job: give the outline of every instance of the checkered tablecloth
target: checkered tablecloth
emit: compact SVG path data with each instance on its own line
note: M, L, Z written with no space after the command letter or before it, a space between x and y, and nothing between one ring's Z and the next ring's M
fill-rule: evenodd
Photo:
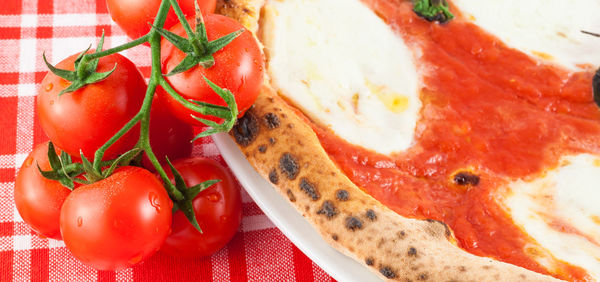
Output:
M159 253L143 263L133 268L115 272L97 271L78 262L69 252L62 241L44 239L34 235L17 213L13 200L13 189L16 172L27 155L35 145L47 140L38 123L34 105L38 87L47 70L42 59L43 51L51 63L56 63L71 54L82 51L91 44L95 45L104 29L106 34L105 49L125 42L129 39L111 20L103 0L2 0L0 4L0 281L86 281L90 280L111 281L191 281L230 281L328 281L333 280L292 244L269 220L247 194L243 192L243 220L239 231L228 246L210 257L192 260L177 259ZM149 72L149 48L144 45L122 53L138 65L146 76ZM209 138L196 142L193 154L213 158L224 164L218 150Z

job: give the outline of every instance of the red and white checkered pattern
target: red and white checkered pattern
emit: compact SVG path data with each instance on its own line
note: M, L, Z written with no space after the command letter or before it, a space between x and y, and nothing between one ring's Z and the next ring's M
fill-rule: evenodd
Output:
M97 271L82 264L72 257L62 241L43 239L33 234L17 213L13 200L13 191L15 176L18 168L33 147L47 139L40 127L34 105L37 89L47 70L42 59L43 51L51 63L56 63L71 54L84 50L91 44L95 45L104 30L106 35L105 49L128 41L124 32L111 22L104 0L7 0L0 3L0 233L0 281L86 281L90 280L109 281L165 281L188 280L201 281L211 280L218 281L328 281L333 280L301 252L274 226L247 194L243 192L243 218L240 230L228 246L210 257L193 260L182 260L158 254L136 267L117 272ZM139 46L122 53L138 65L144 74L149 74L149 47ZM218 150L209 138L197 142L194 148L194 154L213 158L224 164Z

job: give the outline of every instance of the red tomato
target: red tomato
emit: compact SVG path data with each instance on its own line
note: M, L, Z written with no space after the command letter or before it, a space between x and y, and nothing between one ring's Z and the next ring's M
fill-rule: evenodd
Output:
M66 93L58 98L58 94L64 89L68 87L71 83L49 72L43 80L37 99L37 108L41 125L46 134L54 144L72 156L79 157L80 148L87 158L91 159L97 149L107 141L133 117L139 110L145 95L146 86L144 78L134 64L122 55L116 54L100 58L97 71L104 72L111 70L116 65L116 70L104 80L85 86L71 93ZM139 134L139 129L133 128L105 152L104 159L110 159L130 149L136 144ZM79 55L75 54L58 63L56 67L63 69L73 70L75 58Z
M165 164L165 157L169 157L170 161L191 156L193 145L191 141L194 137L194 131L192 126L177 119L169 112L160 96L156 96L153 101L150 123L150 144L155 155L161 164ZM151 171L155 172L155 169L145 154L142 161L143 166ZM158 87L155 91L165 91Z
M171 86L182 96L188 100L195 100L224 106L227 104L205 83L203 76L222 88L230 90L234 95L241 116L254 102L258 95L263 81L264 65L263 57L259 46L255 39L249 31L245 31L225 47L213 54L216 63L211 67L206 69L199 65L185 72L165 77ZM208 39L213 40L243 28L241 24L234 20L222 15L212 14L204 17ZM163 73L168 73L183 60L186 55L165 39L163 39L161 59L163 64ZM175 116L188 123L196 125L204 125L190 116L195 112L184 107L170 96L166 94L166 99L171 110ZM187 37L181 23L173 27L171 31L181 36ZM196 116L215 121L220 121L220 119L200 115ZM193 27L194 19L188 18Z
M131 38L136 39L146 34L150 31L150 24L153 23L160 6L161 0L107 0L107 7L112 18L126 33ZM195 16L195 11L194 0L179 0L178 2L181 9L185 16ZM216 0L198 0L199 6L203 14L213 13L216 5ZM180 21L177 17L172 8L171 8L167 16L164 26L165 29L168 29Z
M233 179L228 171L215 161L203 158L191 158L179 160L173 163L174 167L178 170L189 187L196 185L207 180L218 179L222 180L198 194L193 201L195 215L203 233L198 232L189 222L183 213L179 210L173 214L172 232L163 245L161 250L173 256L186 257L197 257L210 255L225 246L231 239L237 231L241 221L241 198L239 188L234 184ZM170 169L165 168L171 177Z
M172 216L172 203L161 183L153 174L146 170L138 167L123 167L116 170L114 174L103 180L77 188L68 196L63 205L60 216L60 229L65 243L67 247L75 257L85 264L100 270L116 270L132 266L149 257L158 250L169 233Z
M20 215L27 224L36 232L42 236L60 240L61 236L59 226L59 219L61 206L71 191L67 188L63 186L57 181L48 179L44 177L39 173L37 165L44 171L50 171L51 167L47 158L48 142L45 142L36 146L23 163L17 175L14 192L15 205Z

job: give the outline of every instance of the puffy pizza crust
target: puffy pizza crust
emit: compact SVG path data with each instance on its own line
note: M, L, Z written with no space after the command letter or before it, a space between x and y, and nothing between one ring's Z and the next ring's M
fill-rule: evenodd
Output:
M315 133L296 109L288 105L271 86L267 76L261 93L253 107L238 121L231 134L248 160L262 176L269 180L273 185L314 227L335 248L360 262L386 280L401 281L557 281L552 277L536 273L523 268L488 258L475 256L457 247L452 231L442 222L431 220L416 220L403 217L384 206L351 182L338 168L323 149ZM217 12L235 18L255 34L259 33L259 19L264 0L218 0Z

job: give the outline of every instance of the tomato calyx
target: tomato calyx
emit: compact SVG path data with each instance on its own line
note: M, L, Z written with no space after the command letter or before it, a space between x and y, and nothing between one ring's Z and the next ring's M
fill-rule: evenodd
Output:
M43 53L43 59L46 65L52 73L66 80L72 82L70 86L62 90L59 94L60 96L66 93L73 92L86 85L100 81L106 78L115 71L117 66L115 65L111 71L97 73L96 71L99 59L97 58L90 61L84 60L85 55L86 55L91 47L91 45L79 55L75 61L74 71L59 69L50 64ZM95 51L97 53L102 50L104 39L104 31Z
M206 113L210 115L216 116L224 119L224 121L220 124L213 121L194 116L191 116L195 119L211 127L211 128L199 133L193 140L193 141L199 138L204 137L220 132L229 132L237 121L238 110L234 95L229 90L221 88L209 80L205 77L203 77L205 81L211 88L217 94L225 101L228 107L216 106L229 110L228 114L222 114L214 109L213 107L207 107ZM208 105L215 106L215 105L193 100L193 102L199 105L208 106Z
M188 38L182 37L163 28L153 27L156 31L180 50L187 54L185 58L165 76L169 76L186 71L197 65L199 65L205 68L209 68L213 66L215 62L213 54L220 50L240 35L245 30L241 29L209 42L204 21L200 10L196 1L195 32L191 30L185 18L181 20L185 28ZM178 6L173 6L177 14Z
M87 180L88 184L99 181L108 177L112 174L117 167L122 166L127 166L141 153L142 149L136 147L126 152L115 159L107 162L106 165L110 165L107 169L101 170L96 169L90 161L81 153L80 155L85 173L84 176Z
M70 155L63 151L59 157L56 152L53 143L49 141L47 157L52 170L48 171L44 171L37 165L39 171L42 176L48 179L57 181L70 190L74 190L75 183L86 184L90 184L99 181L108 177L114 172L117 167L129 165L136 157L140 155L141 148L134 148L130 150L113 160L100 162L103 167L109 166L102 171L94 170L92 163L81 153L81 163L74 163ZM80 177L82 174L83 178Z
M75 177L82 173L82 168L81 164L73 163L70 155L63 151L61 152L61 156L59 157L52 142L48 142L48 151L47 155L48 157L49 163L52 169L51 171L44 171L40 168L39 164L36 164L39 171L42 176L48 179L59 181L61 184L71 190L75 189L74 188L74 182L77 181Z
M235 97L231 91L220 87L205 77L202 77L205 81L217 95L218 95L226 102L227 107L217 105L195 100L188 101L175 91L169 83L164 80L161 80L160 84L166 92L185 107L199 114L214 116L223 119L223 122L219 123L192 115L193 118L210 127L210 128L202 132L195 136L192 142L199 138L209 136L216 133L223 132L229 132L233 127L237 120L237 117L239 112Z
M192 201L201 192L213 185L221 181L220 179L208 180L195 185L188 188L181 174L177 171L168 158L166 158L168 164L173 175L175 182L175 188L180 191L183 196L181 200L174 201L173 212L174 212L178 209L182 211L190 223L201 233L203 233L197 221Z

